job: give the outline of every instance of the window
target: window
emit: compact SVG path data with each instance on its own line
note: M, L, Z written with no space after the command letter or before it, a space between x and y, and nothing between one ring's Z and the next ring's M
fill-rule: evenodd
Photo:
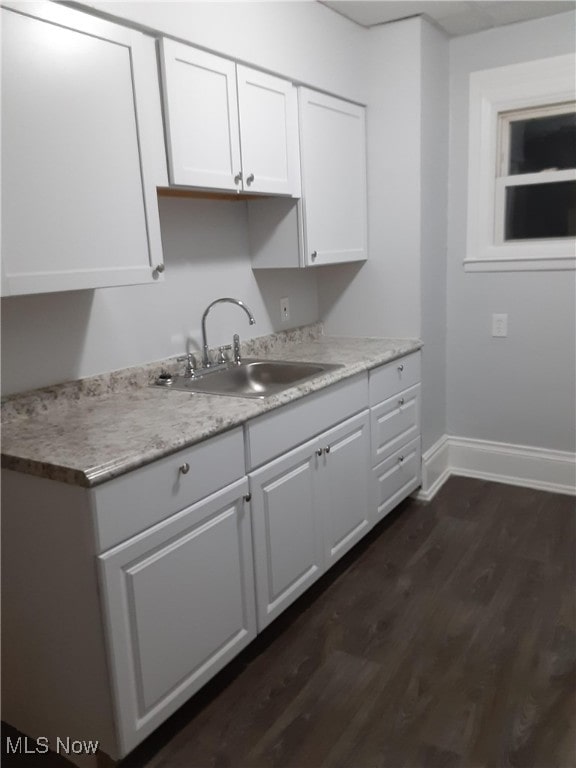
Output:
M471 76L470 101L468 219L468 238L465 268L472 271L494 271L526 269L575 269L576 265L576 106L574 99L574 56L563 56L475 73Z
M505 243L517 241L576 237L576 110L574 104L562 104L539 108L499 113L499 166L496 181L495 211L496 221L496 243Z

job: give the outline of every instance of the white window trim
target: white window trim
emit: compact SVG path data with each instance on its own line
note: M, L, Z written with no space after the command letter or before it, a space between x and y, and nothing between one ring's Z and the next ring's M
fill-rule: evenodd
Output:
M465 271L568 270L576 269L576 239L545 240L498 243L495 228L495 212L497 188L496 173L499 166L498 122L500 113L575 101L575 58L573 54L472 73L470 77L467 248L464 265Z

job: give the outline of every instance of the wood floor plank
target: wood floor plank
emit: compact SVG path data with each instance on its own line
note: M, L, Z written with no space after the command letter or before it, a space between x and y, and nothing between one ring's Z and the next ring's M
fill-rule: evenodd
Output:
M367 688L374 685L380 666L366 660L341 652L335 652L330 655L268 732L258 742L246 757L246 764L253 766L272 766L322 765L335 738L345 733L350 724L350 713L362 708Z

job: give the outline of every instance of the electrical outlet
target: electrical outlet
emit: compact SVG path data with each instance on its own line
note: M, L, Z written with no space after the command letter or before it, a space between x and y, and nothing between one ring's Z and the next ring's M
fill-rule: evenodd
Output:
M281 298L280 303L280 313L281 321L285 323L290 320L290 311L289 300L286 296L285 298Z
M492 314L492 337L507 337L508 333L508 314Z

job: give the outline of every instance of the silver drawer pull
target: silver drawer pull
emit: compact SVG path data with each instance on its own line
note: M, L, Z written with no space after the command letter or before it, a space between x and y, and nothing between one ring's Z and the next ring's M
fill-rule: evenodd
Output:
M400 464L404 462L405 458L403 455L401 455L398 457L398 461Z
M188 473L190 469L190 464L186 462L179 466L179 472L184 475Z
M322 456L323 452L323 450L324 449L320 448L316 450L316 455L318 456Z
M398 371L401 372L404 370L404 365L402 364L398 366Z
M252 495L253 494L249 493L245 495L244 496L243 498L245 502L250 502L252 498Z
M317 251L312 251L311 255L311 259L314 260L317 258Z
M403 405L405 403L405 399L403 397L398 400L399 405Z
M324 452L325 454L329 454L331 449L330 450L330 446L328 446L324 448Z

